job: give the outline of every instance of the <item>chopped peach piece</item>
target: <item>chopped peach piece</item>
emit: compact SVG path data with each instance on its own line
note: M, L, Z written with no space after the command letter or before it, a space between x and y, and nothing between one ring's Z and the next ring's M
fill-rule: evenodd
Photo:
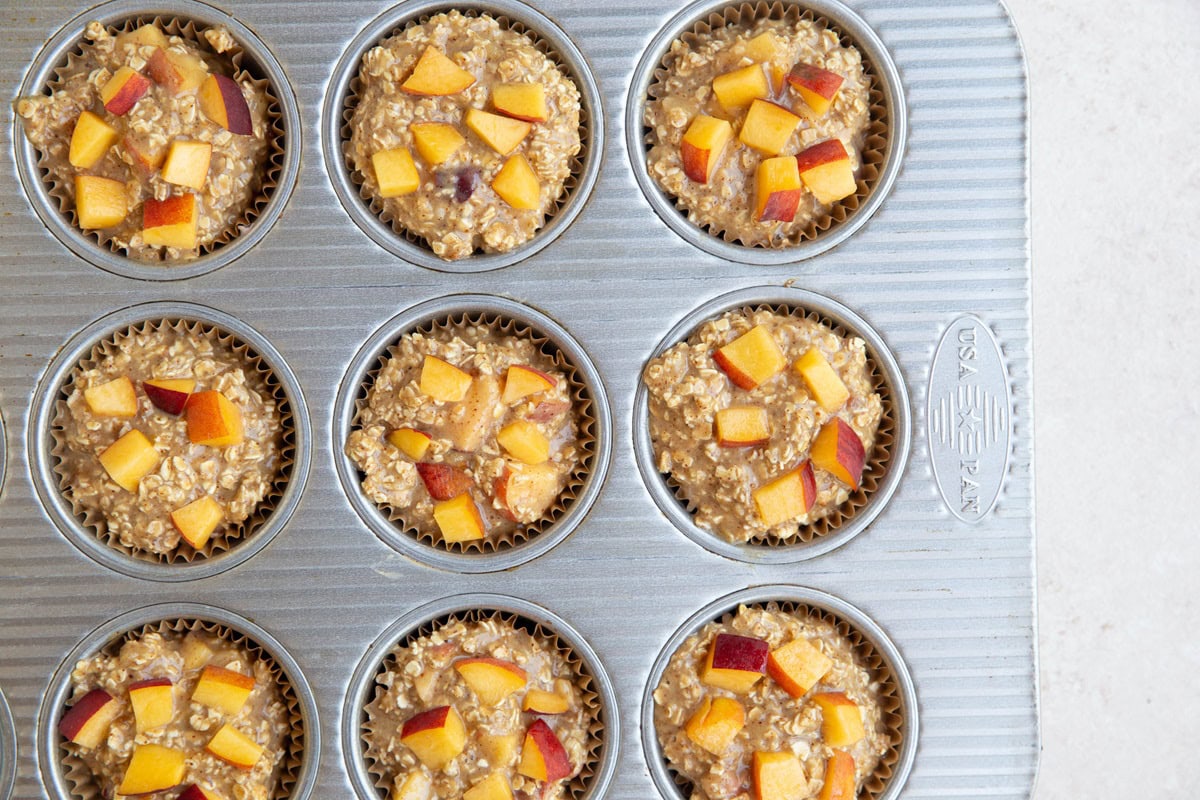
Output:
M822 711L822 735L827 746L835 748L850 746L864 738L865 731L860 710L856 703L842 692L824 692L813 695L813 699Z
M494 191L513 208L524 210L536 210L540 204L541 187L536 174L522 154L515 154L508 159L494 178L491 185Z
M555 378L528 365L512 365L507 369L501 401L505 404L511 405L528 396L553 389L558 384Z
M162 167L162 178L167 182L195 189L202 189L207 179L212 149L211 144L199 141L177 140L172 142Z
M195 248L197 244L198 216L198 208L195 194L188 193L169 197L161 201L148 197L143 204L143 241L148 245L172 247L187 250Z
M254 690L255 684L255 677L214 665L209 665L204 668L192 692L191 701L216 710L230 717L239 713Z
M441 706L417 714L406 721L401 728L401 741L412 750L422 764L432 770L439 770L462 752L466 744L467 732L461 717L452 706Z
M845 750L838 750L832 752L826 762L824 781L818 800L854 800L858 793L857 789L856 768L853 756Z
M486 531L482 518L469 493L463 493L452 499L435 503L433 513L435 521L445 541L450 543L483 539Z
M509 155L528 134L532 127L530 123L520 120L487 112L474 108L468 108L464 118L465 125L471 130L485 143L501 155Z
M824 410L833 413L840 409L849 398L849 392L844 383L820 350L814 346L795 362L794 368L803 378L811 393Z
M203 548L213 532L225 521L225 510L210 496L206 494L199 498L171 512L170 519L184 540L195 549Z
M99 461L111 478L126 491L137 492L140 480L158 465L160 457L153 444L143 433L136 429L132 429L118 439L99 455Z
M527 730L517 771L522 775L546 783L550 783L571 776L573 769L566 752L553 730L544 720L539 718Z
M85 170L90 169L103 158L120 137L119 133L99 116L89 111L83 111L76 122L70 142L68 156L69 163L76 168Z
M106 739L112 723L124 710L123 705L105 690L97 688L89 691L69 708L61 718L57 727L58 731L65 739L87 749L94 749Z
M252 769L261 757L264 747L249 736L233 727L231 723L227 723L218 730L205 749L211 754L231 765L244 770Z
M714 429L719 446L727 448L758 446L767 443L770 438L769 418L765 408L757 406L736 406L720 410L715 414Z
M127 376L122 376L113 380L84 390L84 400L90 411L97 416L108 416L128 418L137 415L138 403L135 387Z
M835 417L824 425L815 438L810 453L812 462L815 466L828 472L854 490L858 490L865 461L865 452L862 441L851 426L839 418Z
M224 447L242 444L244 436L244 429L242 415L240 409L215 389L191 394L185 407L188 439L195 444L216 447Z
M716 636L711 644L700 675L701 682L707 685L728 690L736 694L747 694L765 673L769 646L765 640L752 637L721 633Z
M831 139L814 145L799 153L796 157L799 172L803 181L819 202L823 204L830 204L854 194L856 190L856 183L851 161L843 143L837 139Z
M163 727L174 718L174 694L172 680L163 677L138 681L129 685L128 694L135 721L135 730L139 733Z
M486 436L492 429L496 420L496 411L500 401L500 380L492 373L484 373L474 378L468 390L441 430L442 437L450 440L454 449L463 452L476 452L481 447Z
M539 83L507 83L495 86L492 91L492 102L495 109L502 114L520 120L531 122L545 121L548 116L544 86Z
M718 76L712 80L713 90L721 106L729 113L737 112L755 100L768 97L770 92L766 74L760 64L753 64Z
M437 47L427 46L420 57L408 79L401 84L401 90L413 94L439 96L455 94L469 88L475 81L475 76L460 67Z
M408 148L401 147L389 150L379 151L372 155L372 163L380 190L380 197L387 198L401 196L414 192L420 187L420 176Z
M146 92L151 84L150 80L138 72L127 66L121 66L101 89L101 101L107 111L116 116L121 116L127 113Z
M818 117L826 114L844 81L842 76L811 64L797 63L787 75L787 80L798 92L805 103Z
M196 381L192 379L159 379L143 381L142 388L148 398L155 407L169 414L178 415L184 411L187 400L195 388Z
M538 714L554 715L566 712L570 706L569 698L565 695L534 688L530 688L526 693L522 702L522 710Z
M463 793L462 800L513 800L513 795L509 779L506 774L507 771L496 769L481 781L473 785Z
M459 402L465 397L473 379L471 375L435 356L428 355L424 356L420 380L420 391L436 400L444 402Z
M79 224L84 230L107 228L119 224L127 217L128 209L125 184L121 181L90 175L75 175L76 210Z
M204 62L197 57L185 52L170 49L161 45L152 55L147 64L147 72L154 81L176 95L198 89L208 76L208 71Z
M766 328L760 325L715 351L713 359L737 387L750 391L776 375L786 367L786 361L777 343Z
M412 771L401 781L397 781L395 789L389 800L433 800L431 777L419 768Z
M560 490L558 471L552 464L529 465L509 462L494 484L495 499L499 504L501 514L512 521L530 523L542 517L558 497Z
M502 428L497 434L497 442L511 455L526 464L532 465L541 464L548 460L550 452L550 442L535 424L522 420L517 420Z
M439 165L450 159L467 141L452 125L441 122L421 122L411 124L410 128L417 153L430 165Z
M768 156L778 156L785 148L802 119L790 111L774 103L759 98L752 102L739 135L740 141Z
M456 660L453 665L455 669L480 700L486 705L494 707L510 695L524 688L528 682L525 670L513 662L489 657L470 657Z
M711 178L732 135L732 128L729 122L701 114L694 118L681 142L681 157L684 171L688 178L699 183L706 184Z
M158 170L165 158L166 148L158 146L156 142L147 136L131 133L127 133L121 141L121 145L137 173L143 177L150 177Z
M803 191L803 187L794 157L776 157L764 159L759 165L756 171L755 189L756 195L755 218L759 221L775 221L790 222L794 219Z
M745 711L741 704L735 700L721 696L713 697L706 695L700 706L686 724L685 731L686 736L700 747L716 756L722 755L745 725Z
M827 674L833 665L833 661L817 646L802 638L798 638L772 651L768 657L767 670L769 676L794 698L802 697Z
M166 47L170 44L162 31L155 24L149 23L140 26L134 30L119 34L116 38L116 48L119 49L129 45L140 47L144 46L157 47Z
M207 77L200 87L198 98L201 110L208 119L233 134L240 135L253 135L253 122L247 102L239 84L229 77L214 74Z
M136 744L117 791L121 795L136 795L147 794L173 788L182 782L186 771L185 752L156 744Z
M803 465L756 489L752 493L759 518L767 527L773 527L789 520L797 520L807 514L815 502L816 492L815 476L810 461L805 461Z
M787 53L774 33L769 30L745 42L745 54L756 62L764 63L783 60L787 58Z
M807 788L807 777L803 764L792 751L774 752L755 751L752 760L752 780L755 800L804 800L808 797Z
M410 458L417 462L423 458L431 443L431 436L427 433L410 428L404 428L390 432L387 437L387 441L399 449Z

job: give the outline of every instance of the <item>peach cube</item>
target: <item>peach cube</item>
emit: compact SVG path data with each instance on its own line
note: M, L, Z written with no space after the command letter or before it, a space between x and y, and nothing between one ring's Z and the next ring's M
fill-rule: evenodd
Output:
M492 181L492 189L507 203L513 208L521 210L536 210L540 205L541 187L536 174L523 155L515 154L507 159Z
M539 83L506 83L495 86L492 91L492 102L495 109L503 115L528 122L544 122L548 116L544 86Z
M706 695L698 709L685 725L685 733L695 744L716 756L722 755L745 725L745 711L741 704L735 700L721 696L713 697Z
M86 230L106 228L119 224L127 217L128 209L125 184L121 181L90 175L75 175L76 211L80 227Z
M766 74L760 64L753 64L718 76L712 80L712 87L719 103L726 112L734 113L752 103L755 99L766 98L771 94Z
M817 467L833 474L835 478L848 485L853 490L858 490L866 458L862 441L851 426L839 418L835 417L824 425L815 438L810 453L812 463Z
M167 182L195 189L201 189L206 182L211 158L212 146L206 142L183 140L177 140L171 143L162 168L161 177Z
M427 46L418 60L409 78L401 84L401 89L406 92L419 95L441 96L455 94L469 88L475 81L475 76L460 67L437 47Z
M824 781L818 800L854 800L857 796L856 766L853 756L845 750L833 750L826 762Z
M844 383L820 350L814 346L796 361L794 367L803 378L810 392L825 411L833 413L839 410L849 398L849 393Z
M438 463L420 462L416 464L417 472L430 496L435 500L440 501L450 500L470 490L474 485L472 478L463 471L448 464Z
M412 460L417 461L424 457L432 441L429 434L409 428L395 430L388 434L387 441L399 449Z
M715 351L713 359L737 387L750 391L775 376L786 367L786 361L777 343L766 328L760 325Z
M474 379L458 406L452 410L450 418L441 430L442 438L449 439L454 449L463 452L475 452L480 448L487 433L493 428L500 399L500 381L494 374L484 373Z
M121 66L101 89L101 101L107 111L116 116L121 116L127 113L146 92L151 84L150 80L138 72L126 66Z
M769 647L766 641L752 637L721 633L716 636L711 645L700 675L701 682L707 685L728 690L736 694L747 694L765 674Z
M812 507L816 496L815 476L810 461L805 461L801 466L756 489L752 493L759 519L769 528L791 520L798 520L806 515Z
M537 714L555 715L566 712L570 706L569 698L565 695L534 688L530 688L526 693L522 702L522 710Z
M688 178L698 183L707 184L719 163L727 143L732 137L732 127L728 121L701 114L695 117L684 135L681 144L681 157L684 171Z
M528 365L513 365L507 368L501 400L506 405L511 405L528 396L542 392L552 390L558 384L555 378Z
M183 781L186 769L185 755L182 751L155 744L136 744L131 758L117 791L120 795L141 795L173 788Z
M432 782L428 774L418 768L407 774L403 781L397 780L394 791L391 796L391 800L432 800Z
M752 761L752 778L755 800L804 800L809 796L807 792L807 777L803 764L797 756L790 751L778 752L755 751Z
M525 670L513 662L500 659L484 657L460 658L452 665L466 683L485 705L495 706L511 694L526 687L527 677Z
M856 703L842 692L824 692L813 695L813 700L822 710L822 735L827 745L834 748L850 746L864 738L865 733L860 710Z
M745 42L745 52L748 57L757 62L763 63L788 59L788 54L772 31L767 31Z
M97 416L132 417L136 415L138 406L136 391L132 382L128 377L122 376L111 381L84 390L84 400L90 411Z
M793 66L787 77L787 81L796 89L807 106L818 116L825 116L844 81L842 76L811 64L799 63Z
M166 37L156 25L151 23L142 25L131 31L120 34L116 37L116 48L120 49L127 46L140 47L144 46L157 47L167 47L169 43Z
M135 720L136 731L140 733L162 727L170 722L174 717L174 693L172 681L167 678L154 678L136 682L129 685L128 692Z
M514 800L509 780L504 771L500 770L494 770L485 779L473 785L463 793L462 800Z
M132 429L118 439L98 456L99 461L111 478L120 486L129 492L137 492L140 480L158 465L160 457L152 442L137 429Z
M458 402L464 398L473 380L471 375L434 356L424 356L420 380L420 390L426 395L443 402Z
M210 496L206 494L199 498L171 512L170 519L184 540L195 549L200 549L206 544L212 534L225 520L224 509Z
M511 765L517 754L518 747L521 740L518 734L514 733L506 734L489 734L485 733L480 735L481 745L490 765L494 767L507 767Z
M819 202L823 204L830 204L854 194L856 190L856 183L851 161L843 143L837 139L831 139L811 146L796 156L798 170L803 181Z
M216 447L224 447L242 444L244 437L244 429L241 411L219 391L209 390L191 394L185 407L188 439L195 444Z
M770 438L770 431L768 415L766 409L758 406L736 406L720 410L715 414L714 429L719 446L727 448L747 447L765 444Z
M501 155L507 155L513 151L529 133L532 127L528 122L487 112L474 108L468 108L464 118L465 125L471 130L485 143Z
M544 720L539 718L528 728L522 749L521 759L517 769L518 773L538 781L550 783L572 775L573 769L565 750L554 732Z
M420 186L420 176L408 148L401 147L393 149L375 152L372 156L372 163L379 186L381 197L386 198L401 196L415 192Z
M769 676L794 698L803 697L832 668L833 662L819 647L800 637L771 652L768 657L767 670Z
M252 738L233 727L231 723L226 723L218 731L205 747L207 751L219 759L237 768L247 770L252 769L261 757L264 748Z
M150 402L157 408L169 414L177 416L184 411L187 401L195 387L195 379L159 379L143 381L142 387Z
M196 784L191 784L184 788L175 800L225 800L212 791L203 789Z
M791 157L776 157L763 160L756 169L755 190L756 196L755 219L762 222L773 221L791 222L794 218L803 192L803 187L797 167L795 159Z
M106 739L111 724L122 711L122 704L102 689L97 688L88 692L66 711L58 725L58 731L64 738L84 748L93 749Z
M187 250L197 247L198 209L195 194L188 193L181 195L168 197L160 201L149 197L143 203L143 241L148 245L172 247Z
M216 710L228 716L233 716L239 713L255 687L255 678L220 666L208 665L203 670L191 696L191 701Z
M780 105L761 99L754 99L739 134L740 141L768 156L777 156L784 150L802 119Z
M540 519L556 500L561 490L558 473L552 464L527 465L518 463L509 463L494 484L494 496L500 507L501 514L512 521L530 523Z
M208 76L201 85L198 97L201 110L208 119L231 133L238 135L253 135L253 122L248 105L241 88L237 82L227 76L214 74Z
M193 633L189 633L184 638L181 644L181 650L185 670L195 670L207 664L213 656L213 651L202 639Z
M121 145L137 173L143 177L150 177L158 170L165 158L166 151L165 147L160 147L147 136L134 133L127 133L121 141Z
M482 518L470 495L465 492L452 499L435 503L433 512L434 518L445 541L449 543L484 539L486 531Z
M76 168L84 170L90 169L103 158L120 137L119 133L99 116L89 111L83 111L77 119L70 141L68 155L69 163Z
M539 429L536 425L524 420L517 420L501 429L497 434L497 442L511 455L525 464L534 465L544 463L549 459L550 449L550 441Z
M409 125L417 153L430 165L440 165L452 157L466 142L465 138L450 124L439 122L420 122Z
M161 45L152 55L147 64L147 72L154 81L176 95L198 89L208 76L207 66L201 59L185 52L173 50Z
M431 770L439 770L461 753L465 746L467 735L463 721L453 707L447 705L421 712L410 718L403 725L401 731L401 741L408 746L422 763Z

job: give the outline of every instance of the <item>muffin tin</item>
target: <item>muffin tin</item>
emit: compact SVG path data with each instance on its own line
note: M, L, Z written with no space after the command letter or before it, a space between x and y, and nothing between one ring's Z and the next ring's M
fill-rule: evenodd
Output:
M0 682L15 722L15 799L64 798L42 736L63 700L47 683L78 656L76 645L120 616L165 603L210 604L268 632L308 680L302 699L320 715L307 753L312 797L354 797L344 732L361 657L422 606L466 593L501 595L564 620L609 674L615 711L605 748L613 757L605 798L660 797L639 711L660 652L698 610L747 586L811 587L857 609L889 639L911 678L921 730L907 779L892 784L903 797L1012 797L1030 793L1039 750L1034 584L1027 91L1020 43L1000 0L966 0L950 9L936 0L851 0L849 6L896 62L897 120L907 121L907 144L896 152L894 182L866 223L815 259L798 250L785 260L750 267L732 253L715 254L673 232L637 184L639 147L629 145L637 66L676 20L703 14L710 1L683 9L666 1L599 7L574 0L462 4L550 21L595 80L591 187L520 258L450 274L380 243L351 218L337 189L342 161L328 159L330 115L346 54L381 18L400 22L415 6L351 6L251 0L234 5L161 0L152 8L229 23L242 43L255 43L297 104L284 171L293 170L296 187L274 207L279 217L214 254L240 253L218 271L202 260L174 270L105 262L64 239L29 173L27 146L16 121L3 131L0 203L6 243L0 258L0 410L7 439L7 467L0 499ZM166 581L96 562L63 535L41 499L43 440L37 400L51 391L72 338L102 318L151 302L203 306L255 330L291 369L309 415L311 467L290 517L270 542L229 568ZM912 398L906 459L885 506L853 539L799 564L732 558L701 548L664 515L636 456L636 402L643 365L680 320L726 294L798 287L866 319L895 359L900 388ZM467 293L530 309L568 333L594 368L598 398L609 410L607 467L569 535L544 550L479 573L455 564L423 564L373 534L339 478L345 391L358 391L351 370L390 320ZM144 13L148 6L123 1L80 12L77 4L51 0L9 21L0 79L14 98L37 79L39 53L62 47L58 32L92 18ZM1005 422L981 459L965 457L943 433L975 431L983 419ZM844 7L833 0L808 4L835 21ZM983 498L972 514L963 511L976 483Z

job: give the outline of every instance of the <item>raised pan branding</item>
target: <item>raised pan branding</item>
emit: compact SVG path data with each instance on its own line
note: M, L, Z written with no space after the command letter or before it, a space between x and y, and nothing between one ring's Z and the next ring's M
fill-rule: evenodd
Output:
M1006 474L1011 434L1011 393L1007 374L997 340L985 323L974 315L965 315L955 320L944 333L935 353L930 375L927 412L929 451L935 479L942 497L952 514L964 522L978 522L988 515L996 503Z

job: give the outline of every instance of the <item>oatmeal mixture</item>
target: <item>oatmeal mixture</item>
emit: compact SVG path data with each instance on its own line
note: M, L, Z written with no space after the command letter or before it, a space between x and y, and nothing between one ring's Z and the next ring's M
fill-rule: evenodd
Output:
M800 612L794 614L768 608L741 606L730 623L711 622L686 640L672 656L653 695L655 727L663 753L671 768L692 783L692 800L742 800L751 796L753 755L757 752L793 754L803 767L801 791L794 797L817 798L826 779L828 759L839 749L853 757L855 788L860 789L890 746L880 704L880 688L856 654L852 643L829 622ZM748 637L773 653L800 639L819 652L816 683L798 698L784 690L773 673L762 675L747 693L716 687L703 680L703 668L719 634ZM857 705L856 714L863 726L860 740L832 748L825 738L822 708L813 698L830 693L842 693ZM691 722L703 705L716 698L734 701L744 709L744 715L715 746ZM696 740L705 741L712 750L700 745Z
M85 30L81 56L72 61L71 72L55 82L53 94L21 98L15 106L26 133L48 170L47 181L66 194L74 208L80 207L76 179L84 175L117 181L125 212L121 220L97 227L101 239L143 261L183 261L201 254L222 237L234 232L260 190L268 149L268 97L263 88L248 78L228 82L244 101L252 131L237 134L207 116L199 97L208 73L229 77L235 71L227 54L239 47L225 27L210 28L201 33L202 42L167 34L151 24L116 36L95 20ZM147 244L143 230L153 226L147 201L195 196L195 246ZM96 115L111 131L99 160L87 167L72 166L69 156L77 124L85 112ZM201 151L211 145L211 154L185 186L167 179L184 180L171 171L170 147L177 142ZM148 84L131 108L124 110L120 100L106 108L101 92L122 68L133 71L131 84ZM176 67L192 71L184 76Z
M778 156L793 156L822 141L837 139L843 144L855 176L859 172L869 122L869 79L864 73L861 54L853 47L842 47L836 33L809 20L790 21L761 19L749 24L736 24L716 29L692 44L680 38L672 43L667 61L672 65L645 107L644 124L650 131L650 149L646 160L649 174L689 217L691 222L749 246L779 247L797 243L810 225L830 212L830 205L821 203L811 191L804 191L791 221L762 221L757 220L755 191L756 171L767 155L738 140L750 106L728 110L718 100L713 88L714 78L754 64L763 64L768 74L769 95L765 99L801 118ZM733 133L706 184L687 177L680 149L685 133L699 114L730 122ZM831 106L823 114L814 112L784 77L796 64L808 64L836 74L843 79Z
M57 468L64 493L80 513L102 517L104 530L124 546L159 554L189 547L171 513L206 496L219 506L221 521L210 535L239 535L238 525L246 521L270 492L281 462L282 420L272 394L261 374L247 365L244 358L215 337L163 323L118 334L114 344L101 346L99 356L75 369L66 388L66 401L61 402L52 428L61 462ZM147 393L147 382L165 380L195 381L182 404L191 403L201 392L216 391L237 410L244 433L241 443L219 446L194 443L189 434L189 411L160 407ZM145 436L158 454L151 468L131 491L120 486L101 458L121 437L135 431ZM93 388L103 391L125 383L133 405L128 416L113 414L110 408L94 408L86 393Z
M185 768L182 780L170 787L140 795L145 800L176 800L179 788L194 784L214 797L265 800L274 797L278 773L286 752L290 726L288 712L270 665L225 639L198 630L186 634L152 631L125 642L114 656L103 652L79 662L72 671L72 707L96 689L108 694L112 705L96 716L116 714L94 748L73 742L68 734L70 709L61 721L65 750L88 767L105 797L120 796L117 790L127 778L135 747L155 744L183 754ZM221 709L205 695L200 702L192 696L209 666L231 671L247 684L254 683L243 701L244 687L233 704L242 703L236 712ZM211 741L227 725L263 748L260 755L250 767L237 767L209 751ZM170 681L166 713L156 720L143 719L140 729L130 688L137 694L139 683L156 679Z
M348 143L344 144L346 156L362 179L366 196L374 197L397 227L423 238L439 257L453 261L477 252L507 252L525 243L541 228L561 197L575 157L580 151L580 93L573 81L525 35L506 28L489 16L468 17L454 10L400 32L364 54ZM531 126L512 151L500 152L471 127L466 118L470 109L506 116L520 111L508 111L496 100L495 89L501 85L534 84L543 87L545 119L525 114ZM474 82L464 89L436 94L413 94L402 87L422 55L431 50L448 58ZM402 149L414 160L419 181L407 194L384 197L372 156ZM537 180L531 198L515 205L493 186L503 166L522 157ZM422 155L414 141L413 125L431 122L447 123L457 147L436 164Z
M648 363L642 376L649 393L649 424L658 470L669 475L680 496L694 509L694 523L733 543L770 535L785 540L797 536L800 528L832 513L851 496L852 486L811 456L815 440L826 426L841 419L859 440L868 464L882 414L881 397L873 391L864 341L854 336L842 337L815 320L763 310L732 312L703 324L687 341L676 344ZM780 353L776 371L751 390L740 387L716 358L719 350L755 329L768 335ZM809 509L780 518L764 517L758 491L806 464L811 467L815 495ZM832 369L846 392L844 401L832 410L820 404L804 375L797 368L800 359L815 349ZM745 443L722 442L715 425L725 409L754 409L764 421L763 434Z
M579 679L557 646L495 617L476 622L456 620L393 650L394 663L376 679L384 691L367 706L366 742L368 760L394 785L395 797L408 780L432 782L432 797L451 800L499 772L517 800L559 800L567 795L566 783L579 773L588 758L590 715L575 684ZM443 765L432 767L402 740L405 723L421 713L449 705L462 720L466 733L459 752ZM534 727L549 727L568 763L557 778L541 782L528 774L529 731ZM523 675L506 688L507 695L483 699L474 687L481 678L459 670L472 659L491 659L490 666L511 675L513 667Z
M531 339L499 333L487 324L471 324L451 330L439 327L430 333L407 333L390 351L368 394L344 450L363 474L362 485L367 497L398 515L404 525L448 542L477 540L508 541L525 527L547 518L582 459L578 415L573 406L569 379ZM440 360L467 387L458 400L446 399L425 377ZM451 530L439 510L459 502L476 510L483 530ZM515 430L544 449L534 458L509 437ZM534 382L521 390L519 377L532 374Z

